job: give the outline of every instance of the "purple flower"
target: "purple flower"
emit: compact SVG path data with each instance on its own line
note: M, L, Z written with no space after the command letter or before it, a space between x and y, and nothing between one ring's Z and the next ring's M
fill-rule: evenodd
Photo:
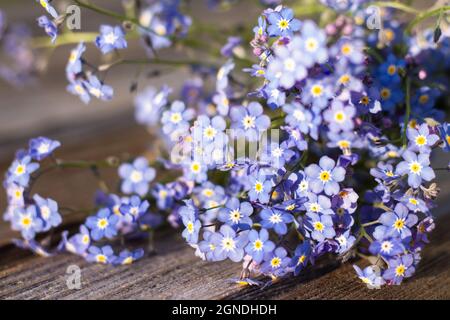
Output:
M116 258L114 255L113 249L108 245L101 248L94 246L89 247L88 251L89 253L86 258L88 262L96 262L102 264L107 264L112 263L114 262Z
M273 11L268 14L267 19L269 23L267 30L271 37L282 36L292 36L294 32L299 30L301 25L300 21L294 18L294 14L292 10L288 8L284 8L279 11Z
M263 109L261 105L257 102L250 102L247 107L242 106L232 108L230 115L233 121L231 127L233 129L235 129L235 136L240 137L244 136L250 141L255 141L259 138L260 134L269 128L270 124L270 118L266 115L263 114Z
M38 19L38 26L42 28L44 28L45 31L50 37L53 44L55 42L58 35L58 30L56 25L53 21L49 20L47 16L43 15L45 16L40 16Z
M417 129L408 127L407 132L407 136L409 140L408 150L421 153L431 153L431 147L435 145L439 141L439 137L435 134L430 132L428 124L424 123Z
M353 266L358 276L360 280L361 279L363 283L367 285L369 289L376 288L381 288L379 287L385 283L384 279L380 276L380 274L379 267L375 266L369 266L362 270L358 267L358 266L354 265Z
M225 204L225 208L220 209L218 217L219 220L235 228L237 228L243 225L252 226L252 221L249 216L253 213L253 209L252 205L248 202L242 202L241 204L237 198L232 198Z
M88 217L86 221L86 225L91 231L91 235L92 239L97 241L105 237L111 239L117 235L117 230L116 226L118 222L119 218L117 215L111 214L110 209L104 208L99 210L95 216Z
M269 229L273 229L277 234L282 235L286 234L288 230L287 224L294 221L294 216L286 212L280 210L276 210L269 208L268 209L264 209L260 212L261 220L262 218L261 224L263 228Z
M139 157L134 160L132 164L125 163L120 166L118 170L120 176L123 180L121 185L121 189L123 193L130 194L135 193L141 196L143 196L148 192L149 188L149 184L155 177L156 173L155 169L149 167L147 159L143 157Z
M244 251L243 249L248 242L247 234L244 232L237 234L231 227L227 225L222 225L218 233L214 233L211 237L211 242L215 247L214 253L214 258L218 261L224 260L228 258L234 262L238 262L241 261L244 255Z
M309 241L305 241L296 247L294 254L289 264L289 267L294 268L294 274L296 277L307 264L310 259L311 251L311 245Z
M394 237L399 236L403 239L407 238L411 236L411 229L418 221L418 217L410 212L408 208L399 202L395 207L393 211L386 212L381 215L378 220L384 226L378 226L375 232L381 232L382 228L385 236L392 236Z
M39 138L32 139L30 140L29 145L29 153L32 158L39 161L45 158L51 154L55 149L61 146L61 144L59 141L48 139L50 138L42 137L37 137Z
M267 175L262 172L258 172L260 173L248 176L248 181L250 188L249 193L248 193L250 201L254 201L258 200L262 203L268 203L270 199L269 200L269 195L271 191L272 187L272 183L270 179Z
M43 221L38 217L37 212L36 206L32 205L25 208L16 208L13 214L12 219L12 226L13 230L20 231L24 239L29 240L33 239L35 236L35 234L41 232L43 229Z
M336 235L333 225L332 217L329 215L318 214L313 212L307 212L306 215L305 227L308 232L309 230L309 237L320 242L324 241L326 239L331 239Z
M326 196L322 195L317 195L313 193L309 193L308 196L308 201L304 203L304 206L307 212L319 213L327 215L333 215L335 214L333 210L331 208L331 203L330 199Z
M62 218L58 211L58 206L57 202L49 198L45 199L36 194L33 197L34 202L35 200L36 207L38 210L39 216L43 222L43 226L42 231L47 231L51 228L60 225L62 221Z
M406 278L410 277L415 273L414 259L411 254L406 254L401 257L389 260L389 267L383 274L383 278L388 281L389 284L399 285L405 277Z
M344 107L343 103L338 100L333 100L330 108L324 112L324 118L328 123L329 129L333 132L339 132L340 130L347 131L352 130L354 126L353 119L355 115L356 111L354 107L350 105Z
M265 253L264 262L261 267L261 271L265 274L271 275L277 277L282 275L286 273L286 268L289 263L290 259L287 255L287 251L282 247L278 247L273 251Z
M248 234L248 238L249 242L245 249L245 252L252 257L253 261L257 263L261 263L263 259L265 254L274 250L275 246L273 242L269 240L269 234L266 229L262 228L259 233L255 230L251 230Z
M433 180L435 178L435 174L432 168L429 166L430 164L429 154L425 153L418 155L408 150L406 150L402 155L405 161L399 163L396 168L396 174L401 175L408 175L408 185L414 188L419 188L422 182L422 180L429 181Z
M11 165L8 170L7 182L11 183L12 182L24 187L27 187L30 179L30 175L34 172L39 168L39 164L31 162L31 157L27 155L16 159Z
M116 49L123 49L127 47L127 42L125 38L125 32L121 26L117 26L101 25L100 28L100 35L96 38L95 42L96 46L100 49L103 54L106 54Z
M346 171L343 167L335 166L335 161L327 156L323 156L319 161L319 165L315 164L309 165L305 170L306 174L310 180L309 186L312 191L317 194L323 191L328 195L333 195L338 193L340 188L338 183L344 180Z

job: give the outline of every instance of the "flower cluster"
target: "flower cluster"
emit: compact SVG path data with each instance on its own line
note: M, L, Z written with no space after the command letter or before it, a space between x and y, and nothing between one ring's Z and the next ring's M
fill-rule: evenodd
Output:
M87 217L84 223L80 225L79 232L70 235L68 231L63 231L56 246L52 246L53 230L62 225L63 211L77 212L77 209L65 208L60 208L57 202L50 198L45 198L38 194L32 194L32 187L36 180L45 173L58 168L80 167L93 168L99 164L87 162L69 162L54 158L54 151L61 146L60 142L44 137L40 137L30 140L28 149L18 151L15 159L6 173L4 184L7 193L8 205L3 219L9 221L13 230L20 232L23 239L15 239L14 243L23 248L29 249L39 255L48 257L64 251L70 252L84 257L88 261L106 264L129 264L143 256L145 250L139 249L131 251L124 249L117 256L110 245L105 245L105 241L113 241L119 238L123 241L129 237L135 238L148 236L148 230L152 230L160 224L161 220L159 216L149 211L149 202L137 196L146 193L155 174L154 169L149 167L146 158L136 158L132 164L124 163L119 166L119 173L125 179L122 188L124 196L99 192L96 198L96 204L95 208L86 212L93 215ZM115 159L106 160L107 165L115 166Z
M327 253L334 253L345 261L355 256L368 257L372 264L363 270L355 266L359 278L370 287L399 283L413 274L423 248L434 225L430 210L439 189L432 183L436 175L430 165L430 153L438 147L448 150L448 125L436 122L443 120L443 113L436 108L435 100L445 91L433 91L426 86L420 71L427 68L425 57L446 50L447 37L433 51L426 49L405 55L412 43L393 39L382 45L372 41L373 37L362 25L343 16L323 29L310 20L299 21L290 8L279 6L274 9L267 9L259 19L251 45L259 63L245 69L252 77L263 79L263 84L249 95L241 94L242 87L235 77L235 60L242 58L242 52L232 50L242 42L231 38L221 52L229 60L215 73L216 85L212 93L206 93L203 80L187 81L181 92L190 92L182 101L167 102L169 90L150 88L137 97L136 116L139 122L152 127L160 116L161 134L171 149L171 159L164 164L168 168L181 170L182 175L166 185L157 185L151 192L161 210L170 208L169 221L182 227L182 235L201 258L210 261L230 260L244 263L241 281L260 274L268 276L273 280L289 274L295 275ZM364 13L358 5L338 9ZM426 80L440 83L445 89L445 83L429 75ZM374 188L360 190L359 186L374 184ZM144 122L142 114L145 104L149 105ZM394 43L404 45L407 50L398 50ZM258 102L248 97L259 97ZM432 114L435 120L427 119Z

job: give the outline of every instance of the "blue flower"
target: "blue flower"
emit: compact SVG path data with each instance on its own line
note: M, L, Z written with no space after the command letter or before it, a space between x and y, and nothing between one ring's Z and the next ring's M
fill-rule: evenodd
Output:
M284 87L286 89L292 88L296 82L303 80L307 75L307 71L303 62L303 56L301 51L299 51L298 42L300 39L296 37L293 42L290 43L286 46L277 46L275 49L275 58L270 61L267 68L266 78L270 81L277 80L280 86Z
M276 277L284 275L286 272L286 268L290 261L290 259L287 255L287 251L282 247L278 247L273 251L265 253L264 262L261 266L261 272Z
M364 92L350 91L351 97L351 101L353 105L357 108L358 112L362 114L366 114L369 112L375 114L381 111L381 105L380 101Z
M38 217L37 212L36 206L31 205L25 208L21 207L16 208L13 214L12 219L12 228L17 231L20 231L24 239L29 240L34 239L35 235L43 230L43 221Z
M323 195L317 195L313 193L309 193L308 195L308 199L304 204L304 206L307 212L319 213L327 215L333 215L335 214L331 207L331 205L332 205L330 200L327 196Z
M341 101L337 100L332 100L331 107L324 112L324 118L328 123L328 128L333 132L339 132L340 130L347 131L352 130L354 127L353 117L355 116L356 112L355 107L351 106L352 105L345 106Z
M32 158L39 161L42 160L50 155L57 148L61 146L61 144L59 141L48 139L50 138L42 137L37 137L39 138L32 139L30 140L29 145L29 153Z
M83 64L81 58L86 49L86 45L82 42L77 45L77 47L72 50L68 60L68 62L66 66L66 74L69 81L74 81L77 75L82 72L82 66Z
M382 83L388 85L392 83L401 83L401 78L399 72L400 69L405 68L405 61L402 59L397 59L393 54L389 54L387 58L377 69L378 77Z
M353 38L349 37L344 37L337 42L330 50L330 55L334 56L341 60L345 60L355 65L359 65L364 62L365 56L363 52L365 44L362 40L357 40Z
M172 141L178 141L178 137L188 132L189 128L189 121L194 117L194 111L191 109L186 109L185 104L181 101L174 101L171 106L170 110L164 111L161 120L163 127L162 129L165 134L169 135Z
M264 203L269 202L269 194L272 188L272 183L269 177L263 172L259 172L259 173L248 176L248 182L250 186L250 189L248 194L250 201L254 201L259 200L259 202Z
M304 91L302 93L302 101L304 105L312 104L313 112L318 113L328 105L329 100L332 96L332 94L330 86L321 81L312 80L308 80L305 87Z
M235 129L235 136L240 137L244 136L250 141L255 141L260 137L261 133L268 129L270 125L270 118L266 115L263 114L263 109L261 105L257 102L250 102L247 107L242 106L232 108L230 114L232 121L231 129Z
M424 123L417 129L409 127L407 129L407 136L409 141L408 150L423 153L431 153L431 147L437 143L439 139L438 135L431 133L428 124Z
M266 30L267 26L267 23L265 18L261 16L259 17L258 18L258 26L255 26L253 29L255 36L263 36L267 34Z
M389 284L399 285L405 277L406 278L410 277L415 273L414 258L411 254L405 254L405 255L388 261L388 269L383 272L383 278L388 281Z
M101 248L94 246L89 247L88 252L89 252L86 258L88 262L94 262L102 264L109 264L113 263L116 259L114 255L113 249L108 245L106 245Z
M142 196L146 195L149 189L149 183L155 178L156 172L152 167L149 167L148 160L143 157L139 157L134 160L132 164L123 164L119 167L118 171L119 175L123 180L121 185L121 189L123 193L130 194L135 193Z
M152 190L151 192L153 197L155 198L158 208L162 210L165 210L172 207L174 200L175 193L173 189L161 184L156 184Z
M289 267L294 268L294 274L296 277L307 264L310 259L311 251L312 251L310 242L308 241L304 241L303 243L299 244L295 250L294 255L291 260L289 264Z
M143 257L144 253L144 249L136 249L138 250L131 251L127 250L123 250L116 258L114 261L114 264L123 265L128 265L139 259Z
M265 149L260 158L260 163L267 164L274 168L278 169L283 167L293 159L295 155L295 152L289 149L287 141L285 141L280 144L275 142L273 142L266 146L266 151Z
M380 100L383 111L387 111L389 112L393 111L396 105L404 101L404 93L402 87L398 84L392 83L388 85L377 85L373 86L370 90L370 95L374 97L375 100Z
M182 233L183 238L185 238L188 243L193 244L198 243L198 237L201 226L202 226L200 220L198 220L198 211L191 200L188 201L186 201L186 205L180 208L179 214L185 227L184 231Z
M99 99L106 101L111 100L114 93L113 88L109 86L104 84L94 75L89 75L88 80L88 81L84 83L86 88L91 95Z
M251 230L248 234L248 238L249 242L245 248L245 252L252 257L253 261L259 264L262 262L265 254L274 250L275 246L273 242L269 240L269 234L266 229L262 228L259 233L255 230Z
M329 215L318 214L313 212L307 212L306 215L305 227L308 232L309 230L309 237L320 242L324 241L326 239L331 239L336 235L335 231L333 227L333 221L331 216Z
M149 207L149 204L147 200L141 201L141 199L137 196L132 196L129 200L129 202L125 204L122 204L119 209L121 213L125 216L125 220L128 222L135 222L142 216L146 213Z
M288 8L284 8L279 11L273 11L268 14L267 19L269 23L267 30L271 37L282 36L292 36L294 32L299 30L301 25L300 21L294 18L294 14L292 10Z
M320 28L311 20L306 20L303 24L301 28L301 37L294 37L292 40L292 46L301 49L301 60L304 65L309 68L313 66L316 63L321 64L326 62L328 58L328 51L326 45L327 40L325 32Z
M242 38L240 37L230 36L232 37L228 37L227 43L222 47L220 53L221 51L222 56L229 58L233 57L234 51L242 42Z
M250 228L252 224L252 220L249 216L253 213L253 209L252 205L248 202L242 202L241 204L237 198L232 198L225 204L225 208L220 209L218 217L219 220L231 226L236 229L242 227L242 225L246 225Z
M42 7L54 18L58 18L58 14L54 7L49 4L49 0L37 0L35 1L39 2Z
M238 262L241 261L244 255L244 249L243 249L248 242L248 238L246 232L244 232L237 234L230 226L226 225L222 225L218 233L214 233L211 237L211 242L215 247L213 254L215 259L218 261L228 258L234 262Z
M268 84L264 85L261 89L261 94L266 100L267 98L267 104L271 109L275 109L285 104L286 97L286 93L285 92L280 90L279 87L278 83L279 83L277 79L271 79L271 80Z
M357 266L353 264L353 267L355 270L359 278L363 283L367 285L369 289L376 288L380 288L385 282L383 278L380 275L379 267L373 266L369 266L362 270Z
M159 121L160 117L161 110L168 102L168 96L172 91L168 86L164 86L158 91L153 87L149 86L143 91L138 94L134 100L135 104L135 117L137 122L144 125L149 126L153 126Z
M92 239L97 241L105 237L111 239L117 235L117 230L116 226L119 220L118 216L111 213L110 209L104 208L99 210L95 216L88 217L86 221L86 225L91 231L91 235Z
M234 69L235 65L231 59L230 59L218 70L217 75L216 84L216 88L217 92L223 92L228 88L229 80L229 76L230 72Z
M335 166L335 161L327 156L323 156L319 161L319 165L316 164L312 164L305 168L305 172L310 180L309 186L312 191L317 194L323 191L328 195L333 195L338 193L340 188L338 183L344 180L346 172L344 168L339 166Z
M71 81L67 87L67 91L75 95L79 96L83 103L87 104L91 101L91 97L87 88L87 82L84 80L73 80L75 81Z
M386 258L389 258L400 254L404 252L405 248L402 243L400 238L385 237L384 233L381 239L377 239L371 243L369 248L370 252L374 255L380 255ZM382 233L379 232L374 232L374 236Z
M57 202L49 198L45 199L36 194L33 197L34 202L35 200L36 207L38 210L39 216L43 222L43 226L42 231L47 231L51 228L60 225L62 221L62 218L58 211L58 206Z
M65 248L70 252L77 254L84 254L87 250L89 247L91 243L91 238L89 230L86 226L82 224L79 229L79 233L77 233L65 241Z
M378 226L375 232L382 232L377 230L383 230L385 237L391 236L394 237L399 236L403 239L407 238L411 236L411 229L418 221L418 217L410 212L408 208L404 204L399 203L395 206L394 211L385 212L381 215L378 220L383 226Z
M307 109L299 103L294 102L290 104L285 104L282 109L287 114L285 118L285 122L291 126L300 130L303 134L308 134L313 126L312 124L313 120L313 115L310 110Z
M13 162L8 170L8 176L7 181L11 183L12 182L24 187L27 187L30 179L30 175L34 172L40 167L38 163L31 162L32 160L30 156L26 155L24 157L18 158Z
M123 49L127 47L127 42L125 38L125 32L121 26L117 26L101 25L100 28L100 34L95 40L96 46L100 49L103 54L106 54L116 49Z
M396 174L401 175L408 174L408 183L411 187L415 188L419 188L422 182L422 180L429 181L433 180L435 178L435 174L432 168L429 166L430 164L429 154L425 153L417 155L411 151L407 150L401 155L405 161L399 163L396 168Z
M56 25L53 21L49 20L47 16L44 15L44 16L39 17L37 21L38 21L38 26L42 28L44 28L45 31L50 37L53 44L56 40L58 35L58 30Z
M261 222L261 227L268 229L273 229L277 234L282 235L286 234L288 230L287 224L288 224L294 221L293 215L284 211L267 208L268 209L264 209L260 212Z

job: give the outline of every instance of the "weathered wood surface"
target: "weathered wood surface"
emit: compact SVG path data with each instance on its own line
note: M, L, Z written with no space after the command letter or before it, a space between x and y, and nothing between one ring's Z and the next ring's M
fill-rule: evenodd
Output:
M187 246L178 234L166 232L157 239L156 246L159 254L144 259L131 266L123 267L114 267L89 264L79 257L65 254L50 258L42 258L31 255L8 244L9 239L13 236L6 224L0 224L0 299L210 299L316 299L320 298L333 299L450 299L450 235L448 231L450 215L443 215L438 222L437 229L432 236L432 244L425 250L423 260L415 277L399 287L391 287L378 290L369 290L357 280L350 264L342 266L326 264L317 268L307 270L302 277L288 279L263 290L257 287L241 288L227 280L240 274L240 265L229 262L213 263L204 262L194 256L193 249ZM126 151L132 154L138 154L149 148L154 148L153 142L142 128L131 125L131 118L122 118L116 123L112 123L92 137L87 134L79 133L77 137L82 139L83 143L71 143L69 138L65 139L65 146L60 154L65 159L99 159ZM49 175L35 189L44 195L53 197L59 202L69 206L90 207L97 181L89 173L78 170L70 170ZM69 290L66 285L66 268L72 264L78 265L82 271L82 290ZM108 183L113 184L117 182L112 169L104 172ZM4 210L4 194L1 192L1 209ZM67 216L66 221L77 220L73 217ZM7 165L6 161L0 166L3 171Z

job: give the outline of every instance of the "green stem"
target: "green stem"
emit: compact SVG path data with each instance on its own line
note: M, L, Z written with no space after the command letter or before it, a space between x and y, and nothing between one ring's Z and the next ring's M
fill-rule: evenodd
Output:
M142 25L137 18L132 17L128 17L98 6L79 0L74 0L75 3L80 6L93 11L97 13L111 17L122 22L130 22L137 26L141 27L142 28L149 32L154 33L155 33L153 30L147 27Z
M442 13L450 10L450 6L444 6L439 8L430 10L420 14L415 17L408 25L405 30L406 35L407 34L411 34L412 29L420 23L426 19L440 14Z
M54 47L66 45L71 44L75 44L81 42L93 42L98 35L98 33L90 32L79 32L75 33L64 33L58 37L55 43L52 43L49 37L38 37L31 40L31 46L34 48L41 48Z
M379 221L377 220L375 221L374 221L362 224L362 227L367 227L372 225L379 224Z
M418 14L421 12L420 11L414 8L407 5L403 4L399 2L390 1L384 2L378 1L376 2L371 2L370 5L381 7L385 7L397 9L408 13L414 14Z
M406 112L404 122L403 134L402 135L403 146L406 146L407 142L407 135L406 135L411 111L410 94L411 84L411 80L408 76L406 79Z

